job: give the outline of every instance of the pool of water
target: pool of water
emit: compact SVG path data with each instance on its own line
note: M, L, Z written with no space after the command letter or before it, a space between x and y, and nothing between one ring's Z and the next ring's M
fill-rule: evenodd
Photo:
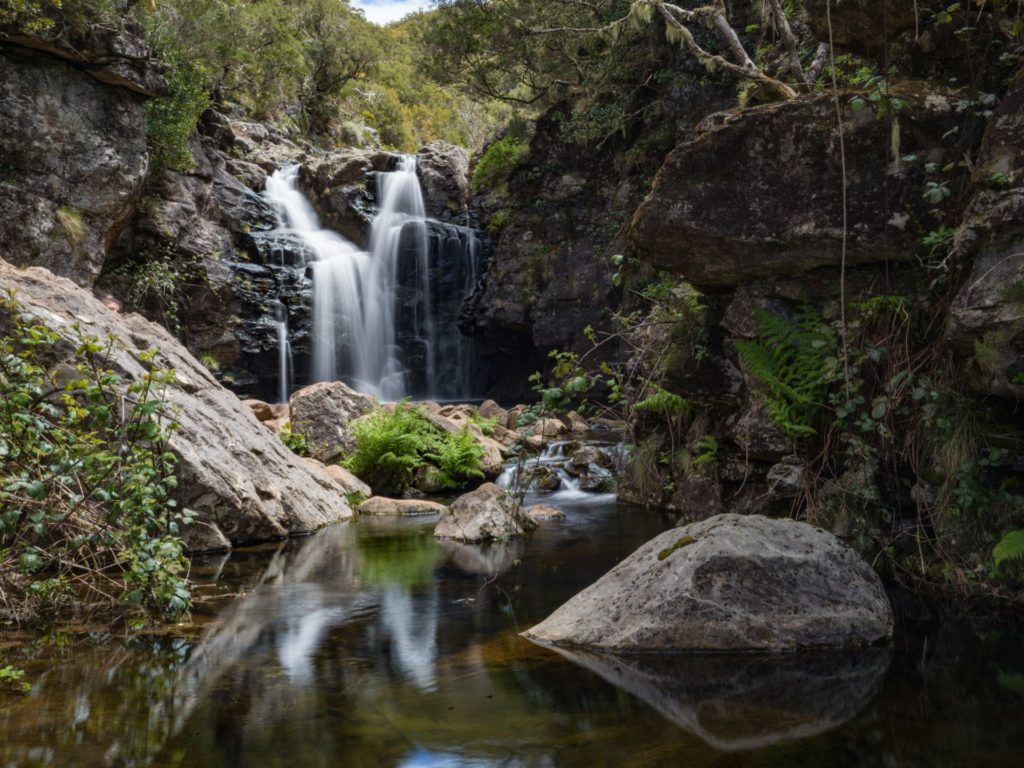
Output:
M434 519L368 520L336 526L311 537L195 561L194 575L207 597L190 624L150 634L117 637L79 629L37 637L0 637L0 653L25 670L34 687L27 696L0 694L0 766L321 766L426 768L436 766L695 766L829 766L1018 766L1024 749L1024 623L1014 618L954 619L897 598L900 627L894 647L853 655L643 658L569 657L531 644L518 636L642 543L674 522L670 517L616 505L610 497L572 495L558 501L568 516L548 523L526 540L483 546L436 542L431 535Z

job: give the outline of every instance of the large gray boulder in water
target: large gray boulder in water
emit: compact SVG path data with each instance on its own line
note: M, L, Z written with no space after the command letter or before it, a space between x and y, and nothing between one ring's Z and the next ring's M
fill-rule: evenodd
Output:
M724 514L664 532L644 545L590 587L571 599L545 620L525 633L529 639L554 645L620 652L724 651L794 651L802 648L863 646L892 637L893 612L878 575L857 554L827 532L802 522L732 514Z
M476 490L461 496L452 503L447 514L443 515L434 530L434 537L469 542L493 540L504 540L523 535L536 527L536 523L524 513L506 491L493 483L485 483Z
M203 365L163 328L138 315L114 313L84 289L39 267L19 271L0 259L0 290L14 290L20 305L67 340L60 350L70 355L76 343L76 324L82 333L101 338L115 336L119 341L107 366L126 379L136 379L146 371L139 354L152 349L157 350L156 365L174 370L176 379L164 395L180 425L170 439L170 449L178 456L179 504L197 511L199 523L186 531L186 542L196 551L310 532L353 515L340 488L331 478L288 450L233 393L223 388Z

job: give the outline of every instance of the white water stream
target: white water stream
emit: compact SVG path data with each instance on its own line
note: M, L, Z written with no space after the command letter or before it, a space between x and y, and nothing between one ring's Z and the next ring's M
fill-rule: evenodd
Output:
M455 342L439 338L433 315L430 278L427 219L414 156L401 156L396 171L378 174L379 210L372 223L368 252L331 230L323 228L311 203L298 188L298 166L281 168L267 179L266 197L282 214L282 229L300 239L311 260L313 287L312 356L311 381L344 380L353 387L387 401L396 400L411 393L402 351L398 346L397 285L399 267L415 273L415 306L405 307L404 336L407 354L413 352L420 363L427 396L459 394L468 384L469 363L457 328L442 328L440 335L455 336ZM472 288L477 274L478 246L471 236L465 292ZM443 351L446 365L438 366L439 351ZM280 342L282 367L285 362L284 342ZM414 259L416 264L399 265L402 259ZM282 368L281 379L287 380L287 372Z

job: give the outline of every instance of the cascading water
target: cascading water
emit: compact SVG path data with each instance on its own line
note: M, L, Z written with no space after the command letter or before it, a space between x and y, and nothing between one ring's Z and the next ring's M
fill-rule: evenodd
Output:
M356 388L390 401L409 395L442 399L470 397L476 357L472 342L460 333L457 323L462 302L474 286L479 276L480 246L472 230L427 219L414 156L400 156L396 170L377 174L379 209L371 225L369 252L362 251L333 231L322 228L314 208L298 188L298 166L279 169L267 180L266 195L282 214L282 229L301 240L310 264L313 284L312 362L309 378L313 381L344 380Z
M294 378L292 367L292 354L288 334L287 309L283 303L276 301L273 306L274 321L277 329L279 376L279 390L278 395L280 403L287 403L290 391L290 385Z

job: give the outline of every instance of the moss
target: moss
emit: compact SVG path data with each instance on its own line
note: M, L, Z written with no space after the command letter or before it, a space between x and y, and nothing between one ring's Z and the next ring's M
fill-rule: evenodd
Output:
M658 555L659 562L666 559L675 552L680 549L694 543L698 540L689 534L678 539L672 546L662 550Z

